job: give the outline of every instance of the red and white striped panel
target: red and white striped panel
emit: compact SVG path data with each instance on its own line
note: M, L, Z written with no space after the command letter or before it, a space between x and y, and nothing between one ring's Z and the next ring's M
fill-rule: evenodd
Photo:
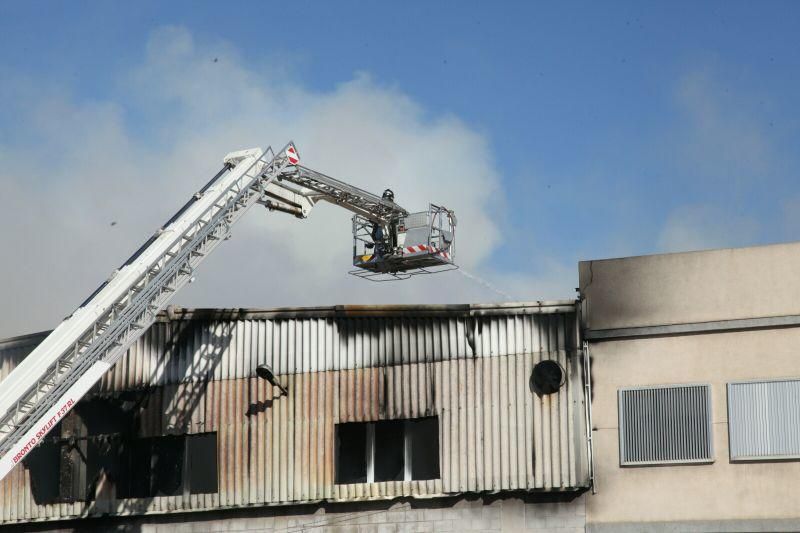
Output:
M299 157L296 151L295 147L290 145L286 150L286 155L288 159L290 164L295 165L299 163Z
M422 244L420 245L410 246L404 248L404 253L407 254L419 253L424 252L428 252L434 255L438 255L444 258L449 261L449 253L445 251L440 251L435 247Z
M421 245L423 244L419 245L407 247L406 247L404 251L406 253L417 253L426 251L430 248L426 245Z

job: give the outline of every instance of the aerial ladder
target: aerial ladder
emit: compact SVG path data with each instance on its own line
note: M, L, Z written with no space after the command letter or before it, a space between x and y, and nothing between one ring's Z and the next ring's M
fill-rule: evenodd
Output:
M24 459L147 329L178 290L194 279L195 269L220 243L230 237L233 225L253 206L260 203L270 210L306 218L317 203L324 200L353 212L353 275L375 281L400 279L457 268L454 262L455 213L441 206L430 205L427 211L411 213L395 203L392 191L387 189L381 197L300 165L299 152L292 141L279 151L254 149L228 153L221 170L71 314L66 318L0 383L0 480Z

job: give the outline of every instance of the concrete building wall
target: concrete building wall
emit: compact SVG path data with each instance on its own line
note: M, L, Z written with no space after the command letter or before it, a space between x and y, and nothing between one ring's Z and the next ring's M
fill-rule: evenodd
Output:
M588 498L588 515L592 523L719 520L796 519L800 529L800 461L777 462L733 463L729 460L726 385L730 381L763 378L800 377L800 328L782 329L603 342L592 345L593 411L596 495ZM681 383L710 383L712 387L712 406L714 463L706 465L636 467L619 467L619 432L616 391L624 387Z
M617 328L793 315L800 313L800 242L756 247L634 257L580 262L579 268L579 288L585 300L584 313L585 326L593 330Z
M800 377L800 327L773 327L768 320L753 328L734 322L700 333L688 331L657 335L658 330L639 330L644 326L763 318L800 313L798 278L795 273L800 265L800 243L735 250L722 250L580 263L580 283L585 300L586 335L591 339L593 433L596 494L587 498L587 529L599 531L711 531L800 530L800 461L730 462L728 447L727 383L741 380ZM620 467L618 397L620 388L689 383L711 384L714 461L710 464L634 467ZM615 330L612 338L597 338L597 333Z

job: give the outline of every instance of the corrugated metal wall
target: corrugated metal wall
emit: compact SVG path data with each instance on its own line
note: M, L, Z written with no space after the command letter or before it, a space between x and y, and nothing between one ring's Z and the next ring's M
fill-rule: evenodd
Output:
M791 459L800 457L800 379L786 379L732 383L728 384L728 407L730 439L730 459L735 460Z
M0 341L0 380L5 379L16 366L29 353L46 337L47 333L37 333Z
M506 306L422 306L402 309L373 307L283 312L177 312L155 324L103 379L96 394L112 396L123 390L146 390L138 419L140 436L216 431L218 435L219 490L217 494L113 500L110 487L100 485L96 502L36 506L31 498L27 471L19 466L2 483L0 515L4 521L110 513L143 513L330 500L344 501L506 490L569 490L588 486L583 386L574 304L565 303ZM342 485L334 484L334 427L341 422L439 416L441 480ZM529 390L532 367L543 359L555 359L566 371L565 384L557 393L539 398ZM254 377L256 365L269 362L290 392L283 398L264 381ZM0 350L5 371L6 352Z

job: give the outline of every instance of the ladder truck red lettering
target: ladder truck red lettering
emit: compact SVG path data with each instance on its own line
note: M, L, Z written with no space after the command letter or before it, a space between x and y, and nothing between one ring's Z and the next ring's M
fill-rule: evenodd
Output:
M323 200L353 212L353 274L374 281L400 279L457 268L453 261L456 218L451 210L430 204L428 210L411 214L396 203L389 189L381 197L302 166L299 151L291 141L279 151L252 149L229 153L224 159L224 167L68 317L0 383L0 480L25 458L144 332L177 291L193 278L196 267L227 237L238 220L255 204L305 219L316 204Z

